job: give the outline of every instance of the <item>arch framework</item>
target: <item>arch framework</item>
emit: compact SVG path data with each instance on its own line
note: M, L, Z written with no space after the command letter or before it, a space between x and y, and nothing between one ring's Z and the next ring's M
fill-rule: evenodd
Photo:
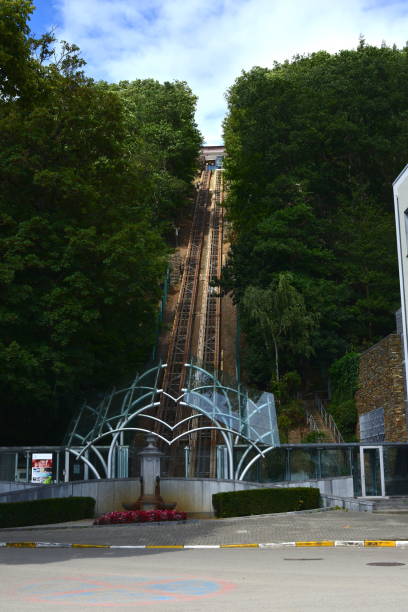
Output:
M95 407L85 402L70 427L66 441L67 451L86 464L96 478L115 478L115 458L117 450L124 442L125 437L135 436L136 432L152 434L164 445L170 447L188 440L189 436L199 431L214 430L218 432L222 454L227 459L223 474L224 478L242 480L253 465L279 444L279 438L274 399L271 393L264 392L250 395L241 385L223 384L215 375L192 363L184 363L186 387L182 389L180 397L173 397L161 386L167 364L159 363L135 378L131 385L103 396ZM188 416L171 425L157 416L159 407L164 402L174 402L175 414L177 405L183 406ZM108 446L107 457L99 450L100 445Z

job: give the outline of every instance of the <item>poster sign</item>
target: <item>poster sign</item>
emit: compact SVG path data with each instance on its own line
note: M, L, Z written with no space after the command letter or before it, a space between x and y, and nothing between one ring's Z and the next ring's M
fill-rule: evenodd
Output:
M31 483L37 483L46 484L52 482L52 473L53 457L52 453L33 453L32 458L32 470Z

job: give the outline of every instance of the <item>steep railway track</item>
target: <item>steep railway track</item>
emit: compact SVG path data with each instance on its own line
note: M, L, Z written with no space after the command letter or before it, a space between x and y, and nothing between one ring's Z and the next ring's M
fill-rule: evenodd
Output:
M210 210L207 246L205 254L206 263L202 281L203 285L201 307L201 317L197 349L196 353L197 359L204 369L217 375L220 369L221 302L217 287L213 282L220 278L222 262L223 222L222 193L222 171L215 171L215 183ZM190 437L190 476L216 477L216 454L217 434L215 430L195 432ZM194 420L189 423L192 429L198 426L198 422Z
M185 384L185 371L184 364L190 361L193 356L205 370L217 373L220 368L221 301L213 281L220 277L222 261L223 223L223 210L221 206L223 196L222 171L217 170L213 175L208 171L203 171L197 195L189 241L166 361L167 365L162 385L164 390L174 398L179 397ZM216 432L194 432L190 438L190 475L200 475L215 476ZM158 412L158 416L169 424L173 424L188 415L189 410L168 398L164 398ZM189 423L192 430L197 425L195 419ZM173 459L176 453L174 448Z
M199 285L199 279L205 229L207 223L210 194L209 190L211 174L208 170L202 173L199 189L197 194L192 224L179 294L169 345L166 361L167 365L163 382L163 389L174 398L179 396L184 383L185 372L184 365L189 359L191 354L191 342L193 330L195 310ZM171 401L165 399L159 409L159 417L171 424L175 422L178 416Z

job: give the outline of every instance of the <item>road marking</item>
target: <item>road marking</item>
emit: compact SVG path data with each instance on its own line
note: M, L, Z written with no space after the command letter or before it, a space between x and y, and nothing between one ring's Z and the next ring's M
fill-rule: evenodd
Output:
M89 606L103 608L107 607L122 610L127 607L146 609L146 605L160 602L179 603L218 596L236 588L236 584L222 580L208 578L185 576L176 577L172 576L159 578L146 576L142 577L135 577L131 575L118 576L90 575L85 575L77 579L71 578L60 580L53 578L46 579L23 586L15 594L25 603L36 604L36 610L39 604L47 604L47 610L51 604L55 610L62 604L75 605L79 610ZM25 607L21 605L18 609Z
M366 547L395 547L396 545L396 541L394 540L387 540L389 541L383 540L365 540L364 545Z
M184 545L146 545L146 549L183 549L184 547Z
M296 546L296 542L286 542L278 543L280 542L276 543L263 543L259 544L259 548L273 548L290 547L294 547Z
M259 544L255 543L251 543L247 544L222 544L221 543L220 548L258 548L259 546Z
M74 548L110 548L110 545L91 544L71 544L71 547Z
M314 547L330 547L334 546L334 541L309 541L301 542L303 541L299 541L294 544L298 547L309 547L307 546Z
M110 545L109 548L116 549L145 549L146 547L146 545Z
M184 545L184 549L219 549L220 547L219 543L214 545Z
M404 547L408 547L408 540L324 540L320 541L304 541L282 542L231 544L220 544L170 545L119 545L97 544L69 543L45 542L0 542L0 548L8 547L13 548L79 548L90 549L94 548L105 549L124 549L128 550L137 549L143 549L192 550L197 549L202 550L209 549L239 549L258 548L263 549L295 547Z

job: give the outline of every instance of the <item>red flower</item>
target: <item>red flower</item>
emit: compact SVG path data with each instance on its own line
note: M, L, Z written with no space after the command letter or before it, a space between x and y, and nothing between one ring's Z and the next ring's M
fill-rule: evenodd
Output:
M107 513L96 519L95 518L94 524L99 525L138 522L172 521L186 520L187 516L185 512L180 512L172 510L150 510L148 511L130 511L122 512L118 511Z

